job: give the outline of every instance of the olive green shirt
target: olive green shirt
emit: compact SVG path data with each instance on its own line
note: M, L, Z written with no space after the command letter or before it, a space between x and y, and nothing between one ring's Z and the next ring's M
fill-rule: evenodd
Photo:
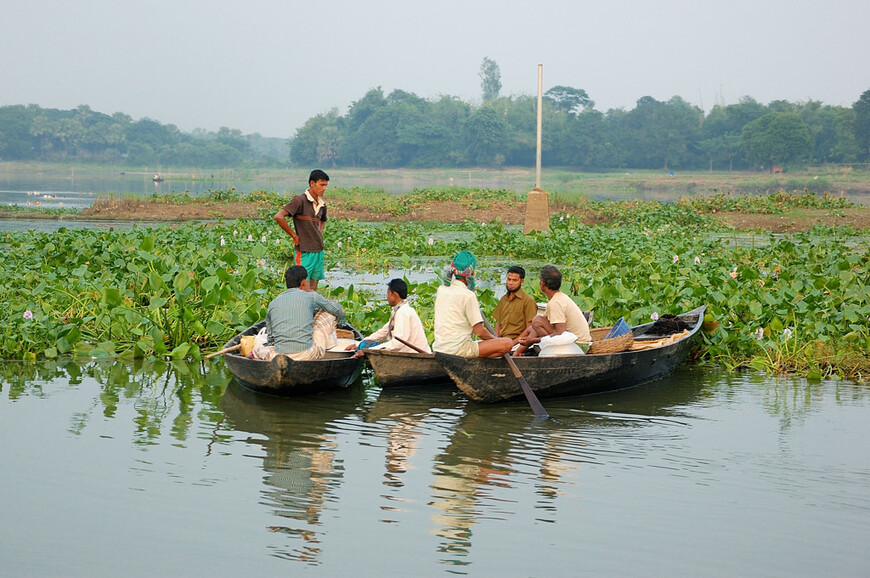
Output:
M537 313L537 305L533 298L523 291L522 288L515 292L505 294L499 301L493 312L493 316L499 325L500 337L514 338L520 335L527 327Z

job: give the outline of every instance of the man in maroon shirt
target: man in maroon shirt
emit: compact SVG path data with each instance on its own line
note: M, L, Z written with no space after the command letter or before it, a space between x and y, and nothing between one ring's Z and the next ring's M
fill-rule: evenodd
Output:
M308 272L308 283L311 291L316 290L319 280L324 278L323 263L323 237L322 233L327 217L327 209L323 197L329 182L329 176L318 168L310 173L308 191L295 197L278 211L274 217L279 226L292 238L295 246L295 265L302 265ZM287 216L292 216L293 224L292 229L287 221Z

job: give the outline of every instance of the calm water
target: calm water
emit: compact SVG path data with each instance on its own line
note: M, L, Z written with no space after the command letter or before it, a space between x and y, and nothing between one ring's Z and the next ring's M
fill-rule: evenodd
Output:
M123 363L1 363L0 370L0 500L0 576L278 575L667 576L860 576L870 575L870 443L870 389L837 381L817 384L752 375L727 375L689 366L657 384L609 395L544 402L553 419L536 421L524 403L490 406L474 404L448 390L383 391L367 382L351 390L296 399L281 399L251 394L235 384L221 360L202 365Z

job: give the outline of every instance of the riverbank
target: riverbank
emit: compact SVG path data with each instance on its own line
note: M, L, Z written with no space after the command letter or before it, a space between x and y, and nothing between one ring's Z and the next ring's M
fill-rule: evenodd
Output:
M394 195L355 189L327 195L330 219L352 219L364 222L427 222L448 223L500 221L505 224L521 224L525 221L526 205L523 195L487 195L483 198L465 189L436 199L414 198L414 193L405 196L409 201L397 209ZM215 200L213 196L197 197L190 196L124 197L109 195L98 198L91 206L76 213L45 212L21 209L0 211L0 218L43 218L159 222L248 219L268 218L287 199L277 194L225 195L229 198ZM848 203L831 203L827 206L815 206L811 203L793 203L778 209L765 209L762 197L755 208L740 210L738 205L728 206L713 202L699 203L699 213L711 216L726 226L739 230L761 230L776 233L788 233L809 230L817 226L840 228L847 227L862 231L870 229L870 207ZM562 213L574 215L587 226L606 224L612 220L604 208L606 204L588 202L582 198L567 199L556 196L550 203L551 214ZM718 197L735 198L731 194Z

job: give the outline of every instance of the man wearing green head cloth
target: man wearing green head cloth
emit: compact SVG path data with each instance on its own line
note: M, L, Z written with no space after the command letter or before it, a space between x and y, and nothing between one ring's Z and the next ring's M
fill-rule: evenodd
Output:
M434 351L467 357L499 357L509 352L513 345L513 340L506 338L497 338L484 327L482 315L478 301L474 291L474 270L477 262L469 251L462 251L455 256L445 277L443 286L438 288L434 308ZM481 341L474 341L471 336L477 336Z

